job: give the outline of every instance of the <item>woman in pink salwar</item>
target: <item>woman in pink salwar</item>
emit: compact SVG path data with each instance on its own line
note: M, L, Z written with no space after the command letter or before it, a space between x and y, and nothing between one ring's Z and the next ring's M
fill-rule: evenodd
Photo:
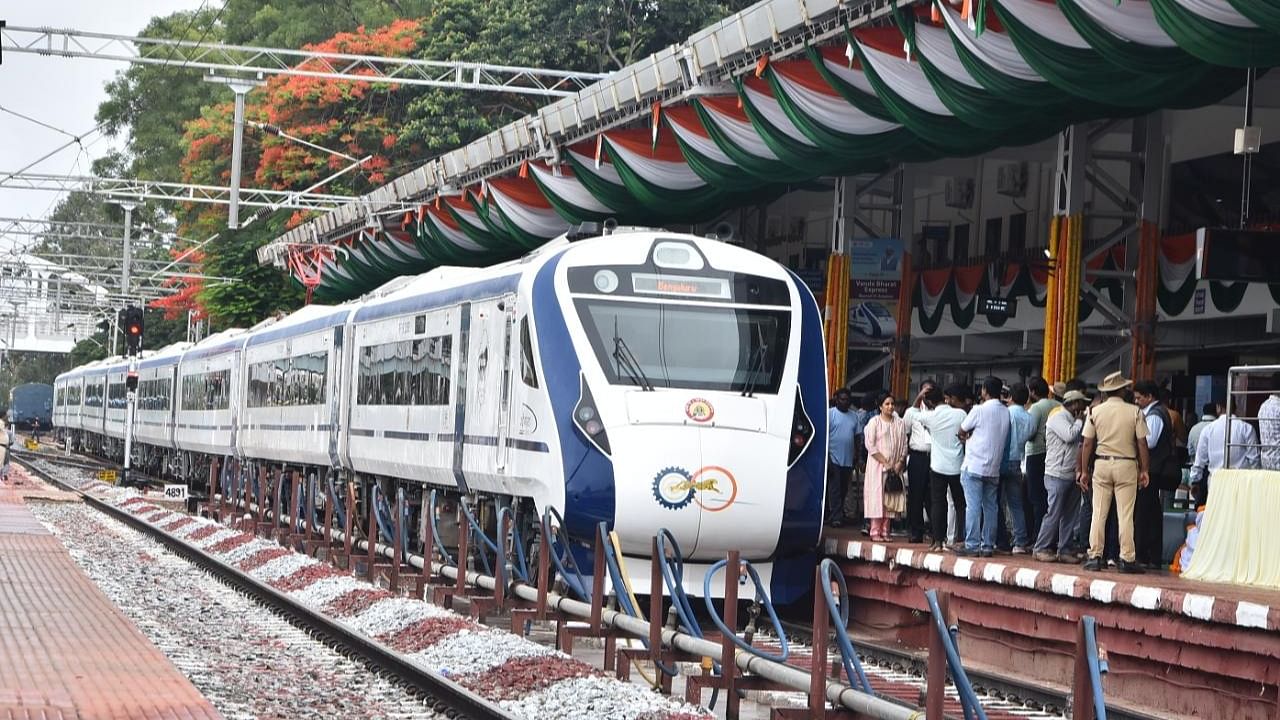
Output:
M904 476L907 451L906 427L903 420L894 414L894 396L886 393L879 401L879 414L868 423L865 430L865 443L868 454L866 466L864 490L864 514L870 521L870 536L872 540L883 541L888 540L889 522L884 504L886 470L895 470L900 476Z

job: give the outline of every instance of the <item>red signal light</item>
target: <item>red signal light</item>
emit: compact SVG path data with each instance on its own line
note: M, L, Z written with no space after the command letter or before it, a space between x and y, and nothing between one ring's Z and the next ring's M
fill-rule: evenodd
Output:
M135 324L133 324L128 327L129 334L134 335L139 335L141 332L141 327Z

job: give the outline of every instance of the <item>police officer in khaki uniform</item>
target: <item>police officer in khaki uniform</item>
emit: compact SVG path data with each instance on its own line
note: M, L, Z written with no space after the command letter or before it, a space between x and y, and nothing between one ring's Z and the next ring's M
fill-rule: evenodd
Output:
M1105 540L1105 529L1113 496L1117 506L1121 556L1118 568L1122 573L1143 573L1142 567L1136 563L1133 519L1137 490L1148 485L1149 454L1146 441L1147 425L1139 408L1123 400L1122 391L1132 383L1119 372L1109 374L1097 388L1107 399L1091 411L1086 420L1083 430L1084 444L1080 480L1081 488L1087 490L1093 483L1092 510L1088 557L1083 569L1097 571L1104 569L1102 558ZM1091 473L1089 463L1096 459Z

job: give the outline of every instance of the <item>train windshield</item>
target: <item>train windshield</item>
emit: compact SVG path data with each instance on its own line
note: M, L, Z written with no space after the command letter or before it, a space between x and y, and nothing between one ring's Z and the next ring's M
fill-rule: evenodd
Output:
M597 358L610 383L657 387L776 393L780 384L790 331L790 311L726 306L698 306L667 303L616 301L583 298L576 301L578 312Z

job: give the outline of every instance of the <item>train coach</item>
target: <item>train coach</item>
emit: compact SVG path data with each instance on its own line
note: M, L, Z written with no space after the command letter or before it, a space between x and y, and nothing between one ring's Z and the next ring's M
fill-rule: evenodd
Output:
M17 427L30 428L34 421L38 421L43 428L48 429L53 423L53 412L54 390L51 385L44 383L26 383L11 388L9 398L9 422Z
M686 558L686 589L701 595L704 570L732 548L754 562L777 601L786 602L806 589L821 531L827 448L825 358L818 307L808 289L785 268L755 253L714 240L639 228L586 238L560 238L515 261L484 269L446 267L393 282L359 300L336 306L313 305L245 331L226 331L192 346L167 348L140 361L140 403L133 451L146 467L202 485L217 466L227 487L269 474L300 473L308 485L344 498L343 484L355 483L358 519L402 492L418 510L430 489L490 511L509 506L524 520L529 542L546 507L561 512L569 537L587 542L602 521L617 532L637 592L648 592L650 538L662 527L672 531ZM58 376L59 406L79 447L100 452L114 450L112 390L121 359L112 359Z

